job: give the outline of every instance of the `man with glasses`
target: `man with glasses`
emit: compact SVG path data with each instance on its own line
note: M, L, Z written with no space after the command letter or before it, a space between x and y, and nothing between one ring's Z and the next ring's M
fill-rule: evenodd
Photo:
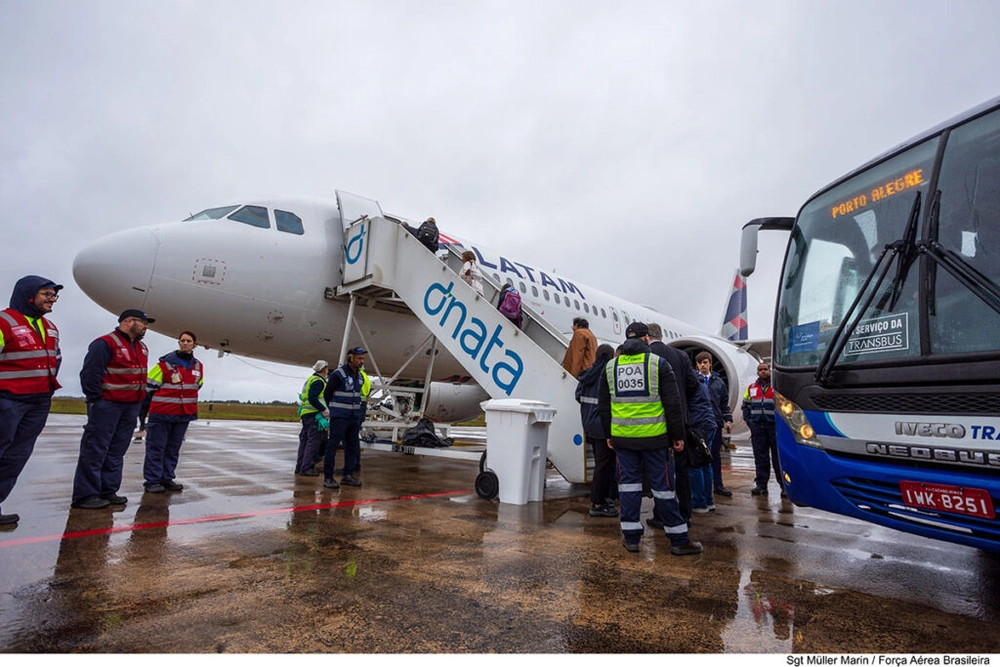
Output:
M81 442L73 489L72 507L83 509L97 509L127 504L127 498L116 494L121 484L124 456L131 442L140 406L146 392L148 351L142 340L150 323L156 321L140 309L128 309L121 313L118 327L110 333L96 339L90 344L80 375L80 383L86 399L88 419Z
M58 328L44 316L51 312L63 286L41 276L29 275L17 280L10 299L10 307L0 312L0 505L7 499L32 452L37 438L44 427L51 407L51 396L60 386L56 378L61 362ZM19 515L0 513L0 525L13 525L19 521Z

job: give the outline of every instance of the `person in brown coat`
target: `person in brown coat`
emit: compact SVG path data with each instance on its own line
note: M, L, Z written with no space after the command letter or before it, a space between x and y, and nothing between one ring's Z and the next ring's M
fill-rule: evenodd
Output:
M575 379L580 373L589 368L595 361L598 344L596 337L589 329L589 323L585 318L577 317L573 319L573 335L563 360L562 365Z

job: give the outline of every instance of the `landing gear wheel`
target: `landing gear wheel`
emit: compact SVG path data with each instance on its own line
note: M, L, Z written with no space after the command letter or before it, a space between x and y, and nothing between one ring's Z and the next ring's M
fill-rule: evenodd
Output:
M498 495L499 485L498 476L493 472L488 470L479 473L475 481L475 489L478 496L483 499L490 500L494 498Z

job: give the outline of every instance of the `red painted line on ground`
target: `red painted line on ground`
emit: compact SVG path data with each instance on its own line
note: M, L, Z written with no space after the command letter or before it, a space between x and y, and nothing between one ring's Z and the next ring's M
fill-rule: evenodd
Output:
M172 521L137 524L43 536L0 541L0 548L17 546L97 535L136 531L146 529L224 521L276 514L354 506L405 500L413 500L469 494L473 490L456 490L454 491L407 495L384 498L374 498L298 506L251 512L210 516ZM93 512L102 510L83 510Z

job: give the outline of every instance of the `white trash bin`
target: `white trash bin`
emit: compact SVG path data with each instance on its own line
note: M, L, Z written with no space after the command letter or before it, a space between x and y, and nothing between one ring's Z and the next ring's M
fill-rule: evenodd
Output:
M482 497L494 497L493 489L498 491L500 502L520 505L542 500L546 473L548 429L556 410L547 403L535 400L519 399L493 399L480 404L486 415L487 429L487 447L485 471L477 479L477 492Z

